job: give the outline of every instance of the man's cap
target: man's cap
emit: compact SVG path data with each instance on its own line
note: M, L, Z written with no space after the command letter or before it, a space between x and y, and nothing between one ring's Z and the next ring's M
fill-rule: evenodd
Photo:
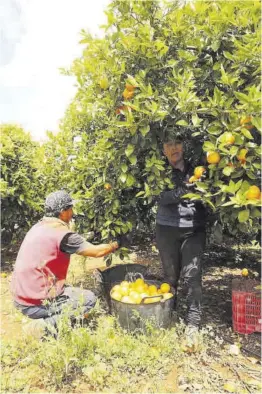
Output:
M51 214L58 214L64 210L68 209L73 206L74 203L71 197L66 191L62 190L58 191L56 191L49 194L46 199L45 202L45 213L50 215Z

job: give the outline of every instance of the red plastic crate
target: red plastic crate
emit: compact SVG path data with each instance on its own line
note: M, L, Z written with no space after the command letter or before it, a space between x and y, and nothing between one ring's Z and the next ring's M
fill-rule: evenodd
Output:
M250 334L254 332L262 332L261 305L261 295L259 292L250 290L250 281L243 279L243 281L238 279L239 280L233 280L232 294L233 331L244 334ZM252 280L252 287L254 288L254 283ZM244 288L248 288L249 291L245 291Z

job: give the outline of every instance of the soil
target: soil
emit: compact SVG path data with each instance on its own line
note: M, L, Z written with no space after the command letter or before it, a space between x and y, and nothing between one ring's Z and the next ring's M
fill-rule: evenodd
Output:
M260 257L260 249L244 247L236 249L231 245L209 245L203 256L203 308L202 327L211 327L214 334L229 344L240 344L241 353L246 356L247 362L255 368L254 362L259 363L261 359L261 333L254 333L247 335L235 333L232 328L232 281L236 290L253 290L254 286L260 283L261 274ZM14 247L11 249L2 251L1 296L1 336L8 338L15 337L21 333L23 323L27 318L23 317L13 306L10 291L10 283L11 273L18 248ZM104 259L86 259L82 257L73 257L70 266L68 281L74 285L81 285L98 293L100 288L96 278L97 269L106 269ZM147 266L149 274L161 278L162 271L158 253L152 251L152 243L150 246L142 245L133 248L130 261ZM180 373L175 366L162 382L165 392L182 392L191 390L191 386L187 388L187 383L179 380ZM210 349L211 369L224 376L228 376L235 380L234 376L230 377L232 372L225 362L221 365L220 356ZM177 312L179 317L184 319L186 311L185 298L181 288L178 288L178 299ZM249 272L249 279L241 278L242 268L247 268ZM150 382L145 382L144 393L150 389ZM76 392L87 392L79 386ZM102 303L106 306L105 300L101 299ZM191 363L190 368L196 365ZM194 374L198 373L197 368ZM198 386L193 389L198 390Z

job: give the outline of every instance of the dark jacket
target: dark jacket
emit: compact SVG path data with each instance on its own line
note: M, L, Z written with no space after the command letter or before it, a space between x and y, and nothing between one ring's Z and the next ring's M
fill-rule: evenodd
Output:
M203 204L199 200L195 201L190 201L190 199L182 199L183 194L192 193L195 191L191 187L187 187L185 184L193 174L194 170L189 163L185 163L185 170L183 172L178 169L173 169L172 174L172 180L175 186L173 190L165 191L161 193L158 203L158 209L156 219L156 224L178 227L205 227L206 217L206 210Z

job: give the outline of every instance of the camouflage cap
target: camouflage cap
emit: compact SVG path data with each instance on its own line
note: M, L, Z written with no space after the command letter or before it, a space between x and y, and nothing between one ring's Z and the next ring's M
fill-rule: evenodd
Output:
M55 191L48 195L45 201L45 215L48 216L55 216L59 215L59 213L73 206L73 201L69 194L65 191L63 190L59 190L61 191Z

